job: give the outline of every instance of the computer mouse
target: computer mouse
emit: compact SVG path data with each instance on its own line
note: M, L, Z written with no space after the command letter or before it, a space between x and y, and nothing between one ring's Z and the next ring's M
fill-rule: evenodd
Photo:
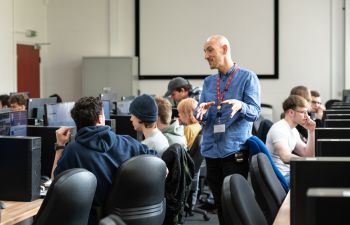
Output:
M5 203L1 201L0 202L0 209L5 209L6 207Z

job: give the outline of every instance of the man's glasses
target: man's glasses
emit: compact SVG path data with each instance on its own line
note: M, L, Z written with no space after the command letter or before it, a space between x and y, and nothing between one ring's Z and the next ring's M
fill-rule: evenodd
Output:
M323 103L316 101L311 101L312 104L319 104L319 105Z
M293 111L303 114L308 114L308 111L307 110L303 111L298 110L294 109L293 110Z

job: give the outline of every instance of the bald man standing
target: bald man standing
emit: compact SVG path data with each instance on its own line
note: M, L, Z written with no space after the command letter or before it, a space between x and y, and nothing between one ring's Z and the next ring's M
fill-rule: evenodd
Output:
M221 210L221 191L224 178L229 175L238 173L247 178L249 167L248 161L249 153L244 144L251 135L252 127L253 122L258 119L260 112L260 85L257 76L254 72L240 67L232 61L230 44L226 37L219 35L215 35L208 38L204 45L205 58L208 62L211 69L217 69L218 73L205 78L202 92L198 106L195 113L197 118L205 124L203 127L203 139L201 151L206 160L207 170L207 178L209 186L213 193L215 202L218 207L218 214L220 225L225 225Z

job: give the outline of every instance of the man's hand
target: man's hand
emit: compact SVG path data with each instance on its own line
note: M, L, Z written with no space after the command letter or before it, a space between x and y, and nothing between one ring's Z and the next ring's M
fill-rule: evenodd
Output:
M71 134L71 128L67 127L62 127L56 130L56 143L59 145L64 145L69 141Z
M316 125L315 121L313 121L308 115L306 120L305 118L305 123L300 125L304 126L303 127L311 132L315 131Z
M207 111L207 109L211 106L215 104L215 102L213 101L211 102L204 103L204 102L200 104L198 109L197 112L196 118L199 120L202 120L204 115Z
M232 106L232 112L230 118L232 118L235 114L237 112L242 109L242 102L238 100L234 99L229 99L224 101L220 104L231 104Z

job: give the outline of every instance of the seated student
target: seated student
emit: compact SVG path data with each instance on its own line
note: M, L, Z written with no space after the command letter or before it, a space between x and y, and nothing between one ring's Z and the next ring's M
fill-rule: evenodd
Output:
M98 99L94 97L83 97L77 101L71 111L71 115L77 126L77 133L74 141L67 143L70 138L71 133L71 129L67 127L62 127L56 131L56 152L54 166L54 175L56 176L66 170L73 168L83 168L88 170L96 176L97 180L97 187L93 202L93 207L99 207L103 206L108 190L112 183L115 171L123 162L134 156L144 154L149 154L156 155L156 152L143 145L129 136L125 135L118 135L111 131L110 127L104 125L105 118L104 117L102 102ZM94 216L90 215L89 224L96 224Z
M309 104L308 109L308 113L310 116L311 106L310 107L311 99L311 93L309 89L307 87L300 85L301 86L297 86L291 89L290 94L291 95L297 95L303 97L308 103ZM300 135L302 140L306 143L308 137L308 133L306 129L300 125L297 125L296 129L297 129ZM310 117L313 118L313 116Z
M142 143L146 145L150 148L156 150L161 157L162 153L170 146L167 139L157 127L158 108L156 102L150 95L144 94L139 96L134 99L130 105L129 110L131 114L130 120L133 126L136 131L141 131L145 138Z
M9 100L10 96L6 94L2 95L0 95L0 109L4 108L8 108L10 107Z
M315 152L315 129L316 125L314 121L310 119L307 113L308 111L308 102L302 97L295 95L290 95L283 103L283 108L285 115L284 119L282 119L274 124L270 129L267 135L266 144L276 165L289 183L290 177L290 167L289 162L292 157L299 157L291 152L294 152L301 156L314 156ZM302 141L296 128L298 124L304 127L308 132L308 139L306 144Z
M311 93L311 111L314 115L314 119L316 123L316 127L322 127L323 125L323 114L324 110L326 110L325 106L322 104L321 99L320 93L318 91L312 90Z
M11 110L14 111L21 111L26 110L26 106L27 100L24 95L18 94L20 95L16 95L10 96L10 97L9 101Z
M172 107L170 101L162 97L156 97L155 100L158 107L158 113L157 126L168 140L170 146L172 144L177 143L183 146L183 147L187 149L187 144L186 139L184 135L184 126L180 125L178 120L176 119L172 120L171 118L172 114Z
M193 113L198 103L195 99L191 98L187 98L187 99L182 100L177 107L179 114L179 118L180 124L181 124L185 125L184 132L185 136L187 140L187 149L191 149L192 146L195 139L199 133L202 129L202 127L194 116Z

